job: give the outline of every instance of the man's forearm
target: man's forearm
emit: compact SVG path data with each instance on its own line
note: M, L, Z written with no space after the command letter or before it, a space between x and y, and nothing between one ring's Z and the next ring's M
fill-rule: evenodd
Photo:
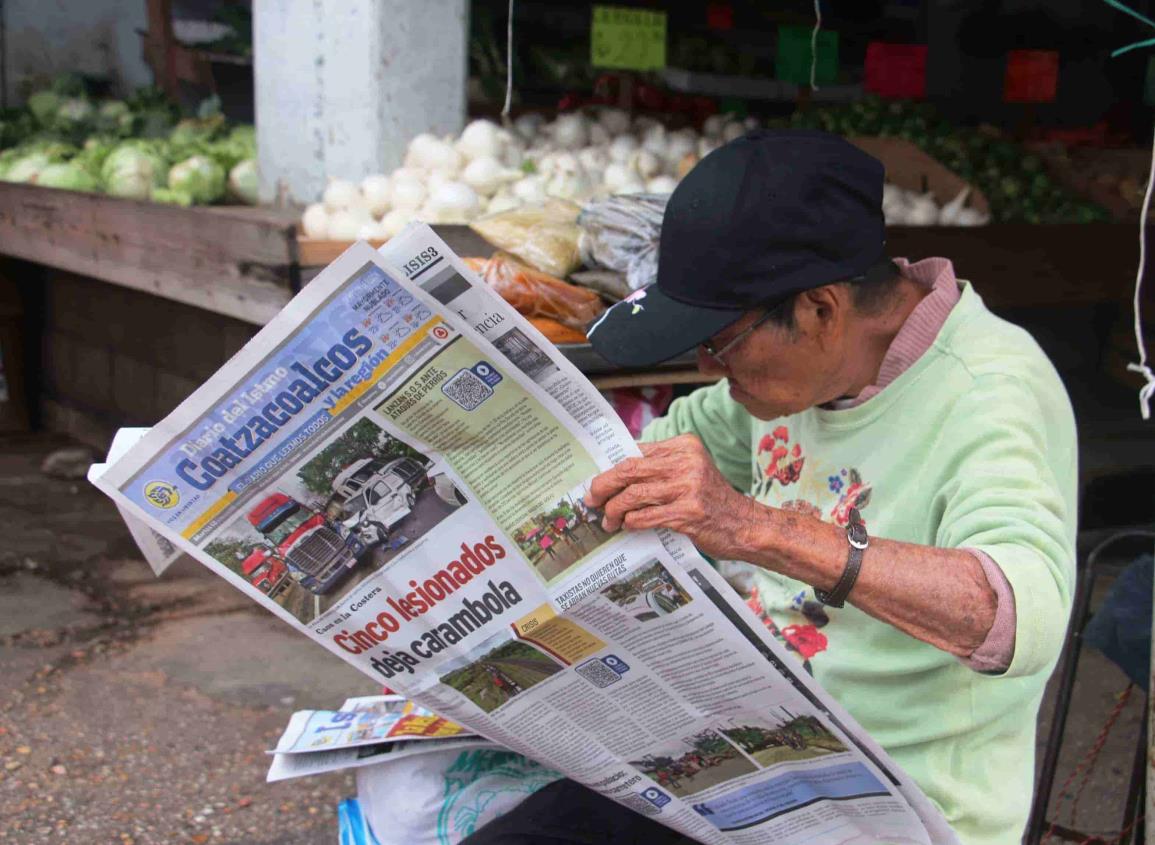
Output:
M872 538L856 583L847 600L856 607L914 637L960 657L967 657L982 644L993 624L997 607L997 597L976 557L964 549L944 549ZM773 509L747 499L752 509L739 541L743 552L736 557L827 591L833 588L845 569L848 551L845 529L802 514Z

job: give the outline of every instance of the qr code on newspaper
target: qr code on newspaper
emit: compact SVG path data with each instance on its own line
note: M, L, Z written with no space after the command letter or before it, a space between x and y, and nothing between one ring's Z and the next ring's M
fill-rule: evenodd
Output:
M442 386L441 390L447 397L466 411L471 411L479 406L494 393L493 389L471 370L461 369Z
M621 680L621 675L609 668L599 659L595 658L575 667L575 671L589 682L600 688L604 688Z

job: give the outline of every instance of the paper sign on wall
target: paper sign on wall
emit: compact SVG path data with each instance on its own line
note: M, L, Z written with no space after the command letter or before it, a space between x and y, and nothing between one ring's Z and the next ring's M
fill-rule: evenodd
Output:
M591 35L591 64L596 67L643 71L659 69L666 67L667 14L662 11L611 6L595 5L592 10Z

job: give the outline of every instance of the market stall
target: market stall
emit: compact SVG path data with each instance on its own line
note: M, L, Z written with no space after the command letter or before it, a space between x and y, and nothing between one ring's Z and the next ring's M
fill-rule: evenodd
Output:
M885 163L888 246L893 256L949 256L991 305L1005 311L1094 308L1093 369L1101 372L1104 348L1118 345L1133 273L1134 229L1142 165L1138 151L1102 150L1086 141L1120 141L1119 129L1095 137L1008 122L1006 107L989 123L958 119L933 91L918 21L894 22L889 39L856 20L830 15L811 47L805 15L799 10L759 14L740 6L709 10L704 22L683 11L624 15L547 11L533 3L518 11L513 111L506 119L495 114L505 92L501 9L481 2L469 18L469 118L446 134L448 111L389 126L368 125L366 138L382 145L370 156L329 138L305 181L298 177L301 160L278 131L258 140L251 127L236 122L236 93L227 93L203 63L226 54L258 66L256 102L275 116L292 106L283 78L271 79L262 61L305 61L312 46L286 54L279 18L269 17L254 31L243 7L226 6L209 24L171 20L171 4L152 2L142 43L165 91L114 92L74 73L45 79L0 121L0 253L30 263L46 286L62 271L219 315L241 326L260 326L321 268L357 238L381 244L412 220L430 221L458 253L481 262L507 252L522 280L516 306L545 326L568 356L603 387L668 385L700 382L691 356L650 372L619 372L595 355L580 335L587 319L649 279L663 196L716 146L760 126L810 128L841 133ZM1043 107L1049 64L1008 59L1002 98L1022 115ZM559 263L508 234L510 222L529 228L541 209L562 209L566 258ZM599 248L599 215L606 209L650 208L614 229L633 241L626 251ZM546 52L531 46L536 35L551 27L580 38L571 49ZM545 290L586 304L560 313L542 297ZM311 94L329 110L345 107L322 82ZM114 403L78 403L110 421L122 413ZM154 320L113 334L169 330ZM252 206L271 183L280 202ZM134 309L104 321L137 321ZM273 53L259 49L262 30Z

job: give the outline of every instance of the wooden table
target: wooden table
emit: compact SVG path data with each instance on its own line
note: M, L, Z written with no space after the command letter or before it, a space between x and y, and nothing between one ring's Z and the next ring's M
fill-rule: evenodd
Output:
M143 291L262 326L314 275L342 246L298 242L295 211L229 206L184 208L18 184L0 183L0 253ZM941 255L952 259L960 276L970 280L991 307L1004 308L1126 304L1131 296L1137 253L1137 232L1131 224L1001 225L974 228L938 227L888 229L888 253L913 258ZM590 364L587 353L579 365L602 387L709 381L686 365L626 373ZM437 232L460 255L489 255L493 248L467 226L437 226Z

